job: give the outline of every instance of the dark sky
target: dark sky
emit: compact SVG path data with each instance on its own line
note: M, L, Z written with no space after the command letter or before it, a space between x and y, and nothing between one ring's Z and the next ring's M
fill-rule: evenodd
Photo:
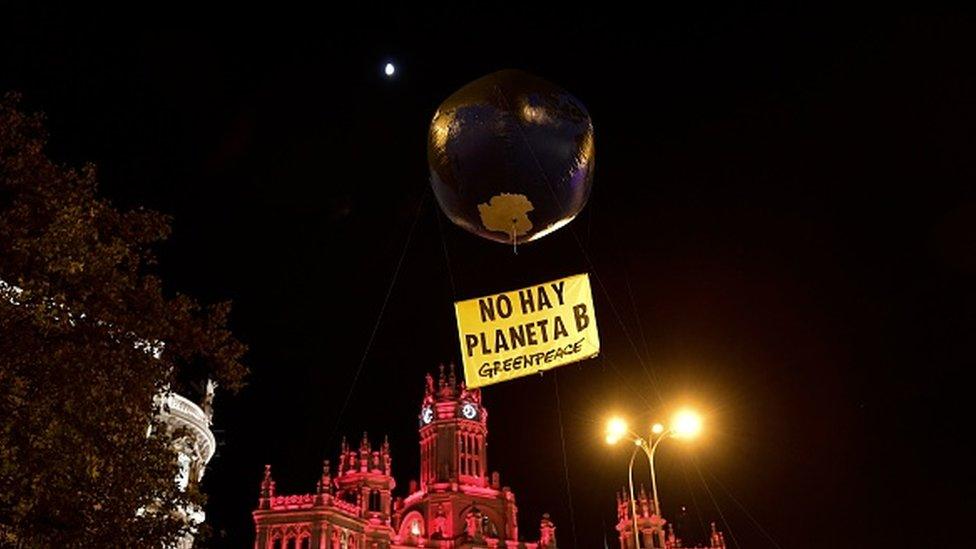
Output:
M962 478L972 473L962 439L968 432L963 369L973 364L971 340L976 326L976 220L974 142L976 116L973 21L958 17L744 8L633 11L629 9L496 7L486 2L453 2L447 7L300 11L275 4L202 13L159 4L160 13L1 8L0 14L0 90L20 90L26 107L48 113L52 156L67 163L96 162L104 194L123 207L143 205L174 215L174 237L162 250L162 270L170 286L209 301L233 299L235 333L249 345L250 385L237 395L219 394L215 423L221 445L204 479L215 546L247 547L262 465L272 463L280 492L312 492L322 458L335 457L339 434L391 436L400 495L417 472L416 417L425 373L458 356L452 301L586 271L600 280L594 291L604 349L600 358L488 389L490 464L517 493L523 535L534 538L542 511L554 515L561 547L594 548L614 532L614 491L626 484L627 449L603 446L601 424L612 410L649 422L678 403L693 402L708 414L708 435L696 443L663 445L657 469L666 515L686 504L693 526L715 520L740 547L852 547L860 543L966 540L968 524L956 522ZM591 203L570 227L518 251L474 237L449 224L431 200L426 163L426 128L438 103L468 81L501 68L522 68L559 84L586 103L596 126L597 169ZM402 267L345 414L339 416L404 248ZM401 69L392 81L380 73L389 58Z

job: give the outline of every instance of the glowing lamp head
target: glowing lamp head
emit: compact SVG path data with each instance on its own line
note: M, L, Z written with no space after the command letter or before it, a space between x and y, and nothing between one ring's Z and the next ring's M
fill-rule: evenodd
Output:
M417 537L415 536L420 536L421 532L421 528L419 522L415 520L411 523L410 530L411 535Z
M664 432L664 426L660 423L656 423L652 425L651 429L652 433L658 435Z
M628 433L628 427L626 421L619 417L615 417L608 422L606 432L607 433L606 440L608 444L615 444Z
M673 420L672 431L675 436L681 438L694 438L699 434L702 428L702 418L697 414L689 410L681 410L674 416Z
M384 73L387 77L391 77L395 74L396 70L396 68L394 64L390 62L388 62L387 64L386 62L384 69Z

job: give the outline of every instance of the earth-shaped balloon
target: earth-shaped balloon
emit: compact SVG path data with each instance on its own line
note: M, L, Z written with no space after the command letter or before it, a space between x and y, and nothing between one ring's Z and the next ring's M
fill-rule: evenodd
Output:
M443 211L454 223L475 234L495 241L514 244L535 240L553 232L571 222L585 205L590 194L595 158L593 126L587 110L580 101L558 86L523 71L505 70L490 74L468 84L447 98L438 108L431 123L428 140L428 156L433 190Z

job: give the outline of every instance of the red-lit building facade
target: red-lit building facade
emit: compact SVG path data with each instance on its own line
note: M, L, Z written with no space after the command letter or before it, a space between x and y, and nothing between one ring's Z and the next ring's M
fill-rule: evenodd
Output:
M485 548L524 549L552 549L556 548L555 527L546 514L541 518L538 541L522 542L518 528L515 495L508 487L501 487L498 472L489 474L486 448L488 411L482 406L480 390L468 390L455 378L453 365L446 376L442 366L437 382L428 374L418 419L421 453L419 483L411 480L406 498L393 498L392 492L396 484L391 472L392 459L388 442L374 449L365 434L358 448L350 448L344 440L335 468L327 460L314 493L295 495L277 494L269 465L261 485L258 509L253 512L256 530L255 549L389 549L422 547L468 549Z
M662 518L655 508L653 498L649 497L645 489L642 485L635 496L636 506L632 506L627 490L623 490L617 494L617 510L618 522L616 528L619 534L620 549L635 549L635 540L633 530L634 523L633 516L636 507L638 535L640 539L640 548L645 549L677 549L681 548L694 549L726 549L724 534L716 529L715 522L711 523L711 529L707 546L684 546L682 541L675 533L672 525Z

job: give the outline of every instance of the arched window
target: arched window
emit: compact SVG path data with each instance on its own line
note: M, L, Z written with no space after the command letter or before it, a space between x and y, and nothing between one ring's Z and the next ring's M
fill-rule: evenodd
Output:
M482 531L486 537L499 538L498 530L494 523L493 523L486 514L482 518Z
M401 517L399 528L399 534L402 539L425 537L426 535L425 519L418 511L412 511L405 516Z
M306 536L306 537L301 538L300 549L310 549L310 538Z
M272 548L273 549L282 549L282 542L281 538L275 538L272 542L271 546Z
M465 438L463 434L459 432L458 437L458 446L459 468L459 473L463 475L467 473L466 468Z
M369 510L374 512L378 512L382 511L381 504L381 493L377 490L372 490L369 494Z

